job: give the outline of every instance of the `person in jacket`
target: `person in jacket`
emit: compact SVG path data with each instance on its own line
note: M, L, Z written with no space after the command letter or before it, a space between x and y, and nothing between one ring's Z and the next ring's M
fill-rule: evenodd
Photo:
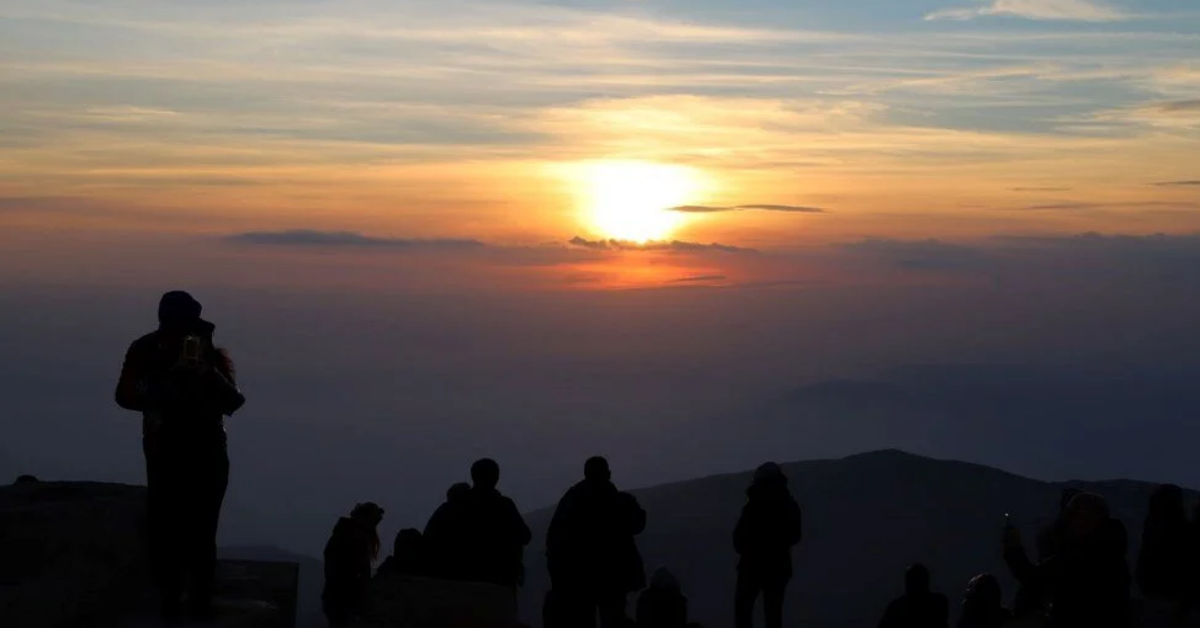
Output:
M688 624L688 602L681 590L679 582L671 572L664 567L658 567L650 579L649 586L641 592L637 599L635 616L637 628L686 628Z
M547 558L557 612L563 625L579 628L596 625L597 613L603 628L617 628L627 624L625 612L627 595L639 579L644 584L644 574L638 577L641 561L634 538L645 529L647 515L632 495L620 492L612 481L608 461L595 456L585 463L584 479L568 490L557 506L547 534Z
M734 549L739 556L735 602L735 620L737 628L751 628L753 624L753 611L758 598L762 596L766 628L781 628L783 620L783 606L786 588L793 574L792 549L802 541L802 511L788 488L788 480L776 463L765 463L757 469L747 493L747 500L733 534Z
M500 477L500 467L493 459L482 459L472 465L471 474L473 485L465 500L465 513L466 534L463 540L467 566L467 579L478 582L485 582L515 589L523 583L524 572L522 558L524 547L530 543L532 535L513 500L501 494L497 488Z
M467 542L470 514L468 504L471 493L471 485L464 482L454 484L447 490L445 502L437 508L427 523L423 535L428 556L429 574L436 578L451 580L465 580L468 576L468 555Z
M423 576L427 574L428 568L428 559L425 544L425 540L420 530L410 528L400 530L394 539L392 555L385 560L377 570L378 574L405 576Z
M149 554L164 619L176 619L185 611L198 618L211 616L216 560L216 533L230 473L224 418L235 413L246 400L236 385L234 367L228 352L213 345L215 325L201 318L202 305L187 292L175 291L164 294L158 306L158 329L134 341L126 353L114 397L120 407L142 413L143 451L146 465ZM188 601L186 610L182 601L186 592Z
M932 592L930 572L924 565L916 564L909 567L905 575L905 594L890 603L878 628L947 628L948 624L949 609L946 597L939 593Z
M1054 628L1129 628L1131 621L1130 591L1131 579L1126 558L1128 541L1125 527L1110 516L1107 502L1098 495L1083 492L1070 500L1064 517L1063 535L1055 554L1038 563L1029 560L1016 529L1006 530L1004 542L1004 558L1014 576L1022 586L1036 592L1039 597L1050 600L1049 617Z
M322 596L323 609L331 628L338 628L351 625L364 610L369 598L373 562L377 560L381 546L377 528L383 517L384 510L372 502L357 504L348 517L341 517L335 526L324 550L324 569L325 581Z
M1157 616L1165 623L1181 620L1187 612L1191 576L1190 533L1183 492L1179 486L1168 484L1161 486L1151 495L1144 523L1141 546L1135 569L1135 580L1146 601L1144 613Z
M999 581L992 574L980 574L971 579L968 583L962 604L962 611L956 628L1000 628L1012 620L1012 613L1003 606L1003 596Z

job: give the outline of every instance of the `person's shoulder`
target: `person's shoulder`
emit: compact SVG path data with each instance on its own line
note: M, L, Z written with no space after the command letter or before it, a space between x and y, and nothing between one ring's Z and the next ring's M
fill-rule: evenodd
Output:
M132 352L141 352L153 350L157 348L157 332L150 332L136 339L130 344L129 351Z

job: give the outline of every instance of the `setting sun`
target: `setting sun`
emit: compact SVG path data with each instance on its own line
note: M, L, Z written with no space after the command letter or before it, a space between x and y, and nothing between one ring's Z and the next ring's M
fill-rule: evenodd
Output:
M643 242L668 238L685 219L683 214L672 212L670 208L694 202L699 190L699 177L693 169L681 166L636 162L604 162L589 165L585 168L581 187L582 203L590 227L606 238Z

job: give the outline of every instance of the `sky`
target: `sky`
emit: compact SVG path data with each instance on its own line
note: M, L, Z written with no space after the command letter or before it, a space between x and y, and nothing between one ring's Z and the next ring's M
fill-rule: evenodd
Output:
M237 361L250 403L230 424L235 473L222 538L314 552L338 514L368 498L388 505L391 526L418 524L476 456L501 458L510 490L527 509L552 503L594 452L612 456L620 481L636 485L752 466L763 455L797 459L896 445L921 453L968 458L1045 478L1135 476L1200 484L1183 446L1157 456L1142 455L1184 423L1196 400L1174 386L1199 372L1194 325L1200 314L1200 9L1190 0L868 0L835 3L806 0L487 0L7 0L0 9L0 339L11 358L0 370L5 442L0 445L0 473L141 482L137 419L111 406L112 387L127 343L153 327L157 296L176 287L194 292ZM1088 449L1070 460L1016 432L997 436L993 408L900 404L890 424L848 401L811 401L830 382L887 380L896 369L933 364L1008 365L1095 378L1054 402L1053 441ZM1129 390L1095 430L1095 391ZM835 425L787 423L788 416L859 412ZM1047 396L1001 377L1016 400L1045 405ZM773 422L751 439L742 428L766 403ZM932 387L951 395L963 385L950 377ZM698 430L719 442L685 447ZM1032 408L1013 401L1004 412L1025 416ZM1163 433L1146 437L1137 426L1149 420ZM1139 455L1114 459L1135 440Z

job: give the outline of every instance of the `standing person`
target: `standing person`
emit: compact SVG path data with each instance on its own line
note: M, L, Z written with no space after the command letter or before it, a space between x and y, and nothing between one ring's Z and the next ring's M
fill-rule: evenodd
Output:
M452 485L447 491L445 502L437 508L427 523L423 535L428 555L429 575L436 578L451 580L462 580L467 578L468 559L466 546L470 514L468 504L471 492L470 484L463 482Z
M134 341L126 353L115 395L118 406L143 413L143 447L147 476L147 508L150 555L164 619L173 620L183 615L184 582L188 583L186 611L197 618L211 617L216 558L216 532L230 473L224 418L236 412L246 401L236 385L233 362L226 351L213 345L215 325L201 318L202 305L186 292L172 291L162 296L158 310L159 329Z
M766 628L780 628L783 623L782 612L786 588L793 574L791 550L802 540L802 511L788 488L788 480L776 463L766 463L759 467L747 492L748 499L733 534L734 549L739 556L735 609L737 628L752 628L754 607L759 596L763 597Z
M1012 620L1012 613L1003 606L1002 590L998 580L992 574L980 574L971 579L968 584L962 605L962 612L956 628L1000 628Z
M481 459L471 466L472 487L466 499L466 533L464 551L467 563L467 578L472 581L489 583L515 589L523 583L522 557L524 548L530 543L532 535L513 500L501 494L497 488L500 477L500 466L493 459Z
M372 565L378 557L381 544L377 529L385 511L373 502L366 502L355 505L349 517L340 517L324 549L324 569L325 581L322 597L323 609L331 628L338 628L351 625L363 611L368 601L372 574Z
M944 595L932 592L930 572L924 565L916 564L909 567L905 575L905 594L890 603L884 616L878 628L948 628L948 601Z
M612 480L608 461L601 457L594 457L585 462L584 479L568 490L558 505L547 533L547 556L556 612L563 625L578 628L595 626L598 613L602 628L617 628L626 625L626 597L638 580L644 583L644 573L638 578L641 561L634 538L645 529L646 514L632 494L619 492Z
M1029 561L1016 528L1007 528L1004 537L1004 557L1011 571L1022 587L1037 592L1039 597L1050 601L1050 618L1053 628L1128 628L1132 622L1130 596L1131 579L1126 558L1128 541L1125 527L1110 515L1107 502L1099 495L1082 492L1070 501L1064 516L1064 534L1054 555L1038 563Z
M1142 536L1142 542L1136 565L1136 582L1146 600L1143 615L1150 615L1165 625L1181 622L1187 611L1188 588L1190 584L1189 527L1182 490L1178 485L1161 485L1150 498Z

